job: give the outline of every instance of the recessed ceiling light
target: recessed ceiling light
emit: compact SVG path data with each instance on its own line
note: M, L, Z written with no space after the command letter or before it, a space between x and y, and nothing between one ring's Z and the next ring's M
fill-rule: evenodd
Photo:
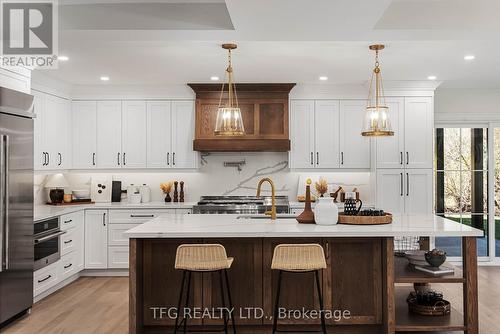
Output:
M210 79L212 81L218 81L219 79L219 77L217 76L211 76Z
M326 76L321 76L320 75L319 80L324 81L328 80L328 77Z
M69 57L68 56L60 55L62 56L58 56L58 60L61 61L68 61L69 59Z
M111 79L107 76L101 76L100 79L102 81L108 81Z
M475 56L473 55L465 55L464 58L464 60L474 60L475 58Z
M432 75L431 75L426 78L429 80L435 80L438 78L436 76Z

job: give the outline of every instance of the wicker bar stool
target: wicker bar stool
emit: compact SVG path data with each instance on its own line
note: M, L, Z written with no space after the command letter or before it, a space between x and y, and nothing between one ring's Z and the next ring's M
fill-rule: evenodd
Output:
M277 330L277 325L280 295L282 276L283 272L292 273L314 272L320 306L320 317L322 330L318 331L300 331L303 332L320 332L327 333L324 313L323 296L320 286L319 273L321 269L327 268L324 252L322 246L318 244L281 244L275 247L271 265L271 269L275 270L279 270L278 285L273 318L273 334L280 331Z
M179 315L184 292L184 288L187 280L187 292L185 298L184 309L189 307L189 301L191 290L191 277L193 272L203 273L204 272L218 272L219 276L223 311L224 328L221 330L228 334L229 317L232 324L233 333L236 333L236 328L233 312L227 312L226 300L224 290L224 282L223 275L224 273L227 296L227 300L229 304L229 310L233 310L233 306L231 296L227 271L231 266L234 259L227 256L224 246L217 244L183 244L178 247L176 252L175 269L183 270L183 275L177 309L177 315L175 321L174 333L177 333L178 329L183 325L183 333L187 333L187 317L183 317L182 321L179 324Z

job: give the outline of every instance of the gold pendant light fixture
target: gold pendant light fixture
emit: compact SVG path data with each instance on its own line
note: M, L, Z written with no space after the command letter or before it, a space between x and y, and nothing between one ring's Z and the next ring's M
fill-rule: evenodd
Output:
M393 136L394 134L389 117L389 109L386 103L383 87L382 78L379 60L379 51L385 48L385 46L380 44L370 45L368 49L375 51L375 66L372 73L369 89L369 92L363 125L362 136Z
M216 123L214 133L217 136L241 136L245 134L241 112L238 103L236 91L233 79L233 71L231 59L231 51L237 48L237 44L222 44L222 48L228 50L228 65L226 72L228 91L227 99L223 104L224 90L224 82L222 85L219 103L217 113Z

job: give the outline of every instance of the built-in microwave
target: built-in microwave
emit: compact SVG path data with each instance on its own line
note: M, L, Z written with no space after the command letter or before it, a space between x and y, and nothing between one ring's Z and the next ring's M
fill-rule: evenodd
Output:
M66 232L60 230L59 217L35 222L34 227L34 270L40 269L59 260L61 247L60 236Z

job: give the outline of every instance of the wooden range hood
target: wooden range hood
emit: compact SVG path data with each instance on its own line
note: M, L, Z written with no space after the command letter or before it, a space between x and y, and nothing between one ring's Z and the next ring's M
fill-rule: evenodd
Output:
M237 137L222 137L214 135L214 131L221 90L221 84L188 84L196 94L195 138L193 142L194 151L213 152L262 152L266 151L275 152L285 152L290 150L289 127L289 118L288 103L290 90L294 87L295 83L247 84L235 84L246 135Z

